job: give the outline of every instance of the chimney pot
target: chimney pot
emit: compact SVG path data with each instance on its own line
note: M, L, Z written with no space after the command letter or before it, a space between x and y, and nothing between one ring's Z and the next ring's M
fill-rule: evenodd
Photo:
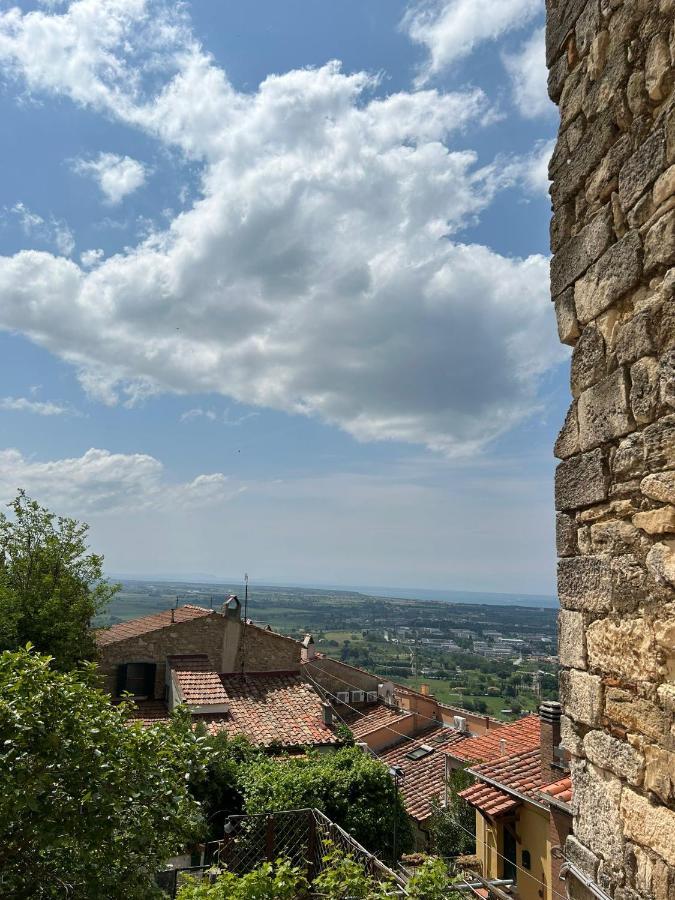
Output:
M560 776L562 768L557 758L556 752L561 742L561 725L562 705L556 701L545 701L539 707L541 745L541 766L542 782L549 783Z

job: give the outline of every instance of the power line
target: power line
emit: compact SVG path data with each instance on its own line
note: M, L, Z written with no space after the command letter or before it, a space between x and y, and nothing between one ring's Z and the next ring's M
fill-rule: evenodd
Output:
M492 847L485 841L479 839L478 836L467 829L458 822L456 822L459 828L479 843L489 850L493 850L496 856L507 862L517 870L522 872L530 878L536 883L546 889L547 885L543 882L531 874L531 872L523 868L513 861L507 858L494 847ZM361 717L365 717L367 714L360 710L338 700L337 696L321 686L308 673L307 676L312 683L319 691L333 698ZM404 740L414 741L419 739L420 735L413 737L407 735L403 735L386 725L381 726ZM342 683L355 689L360 690L357 686L337 676L332 676ZM426 718L438 724L438 720L419 714L422 718ZM375 752L368 748L368 750L380 758ZM346 724L337 713L336 713L344 725ZM306 661L305 666L313 665ZM312 666L318 670L320 667Z

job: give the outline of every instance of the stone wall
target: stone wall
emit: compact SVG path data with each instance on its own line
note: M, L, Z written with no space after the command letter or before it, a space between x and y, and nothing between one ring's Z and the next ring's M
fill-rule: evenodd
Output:
M250 624L246 625L237 618L215 612L207 616L173 624L138 636L112 642L99 648L99 670L104 679L104 688L114 695L117 687L117 670L119 665L134 662L152 662L157 665L154 698L163 699L167 657L174 655L205 654L216 672L238 672L244 667L246 671L300 671L301 642Z
M673 92L675 51L675 0L547 0L547 58L550 95L560 106L560 132L552 160L551 289L561 341L573 347L571 362L571 405L554 450L559 460L555 489L559 564L561 696L564 705L563 744L570 751L575 798L574 837L567 840L567 856L615 900L675 898L675 408L675 97ZM584 896L578 884L570 887L571 896Z

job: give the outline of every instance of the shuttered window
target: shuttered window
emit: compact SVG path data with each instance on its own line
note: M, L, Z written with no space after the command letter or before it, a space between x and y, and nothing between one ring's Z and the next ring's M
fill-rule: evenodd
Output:
M118 696L126 692L138 697L154 699L154 691L156 668L155 663L129 663L118 666L117 690Z

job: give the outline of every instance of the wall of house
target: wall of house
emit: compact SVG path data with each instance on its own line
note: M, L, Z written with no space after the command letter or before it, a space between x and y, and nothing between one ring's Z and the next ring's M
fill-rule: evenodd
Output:
M517 873L518 900L551 900L551 876L549 830L549 813L524 802L519 808L516 829L517 840L516 863L519 868ZM525 869L522 851L528 851L530 855L530 870Z
M155 687L155 698L163 699L166 673L165 664L167 656L182 654L205 654L216 671L220 668L225 631L233 623L215 611L212 615L174 624L140 636L108 644L99 649L99 669L104 679L104 688L112 694L116 693L118 665L132 662L153 662L157 664Z
M567 839L572 829L572 819L570 814L552 806L550 810L549 825L549 849L564 848ZM562 866L562 859L558 856L550 853L550 870L551 900L563 900L566 896L565 883L559 878Z
M388 723L361 736L358 741L365 743L373 751L378 752L400 742L402 736L414 736L427 725L426 721L421 722L417 716L411 714L393 723ZM336 710L339 712L339 705Z
M243 663L247 671L299 671L301 646L297 641L252 625L245 626L239 619L215 612L211 615L174 624L143 635L105 645L99 649L99 669L104 678L104 688L112 694L116 692L118 666L130 662L156 662L155 699L163 699L166 673L165 666L167 657L172 655L205 654L216 672L240 671Z
M307 674L309 678L314 680L328 692L334 695L341 691L361 690L366 691L377 691L378 685L384 679L355 667L327 657L316 657L308 663Z
M570 752L575 804L574 837L567 840L567 855L616 900L664 900L675 897L675 681L675 98L674 94L675 0L548 0L546 45L550 95L560 106L560 131L550 167L553 200L551 286L561 341L573 347L571 363L572 402L554 451L561 461L556 472L557 545L559 561L561 696L565 709L563 743Z

